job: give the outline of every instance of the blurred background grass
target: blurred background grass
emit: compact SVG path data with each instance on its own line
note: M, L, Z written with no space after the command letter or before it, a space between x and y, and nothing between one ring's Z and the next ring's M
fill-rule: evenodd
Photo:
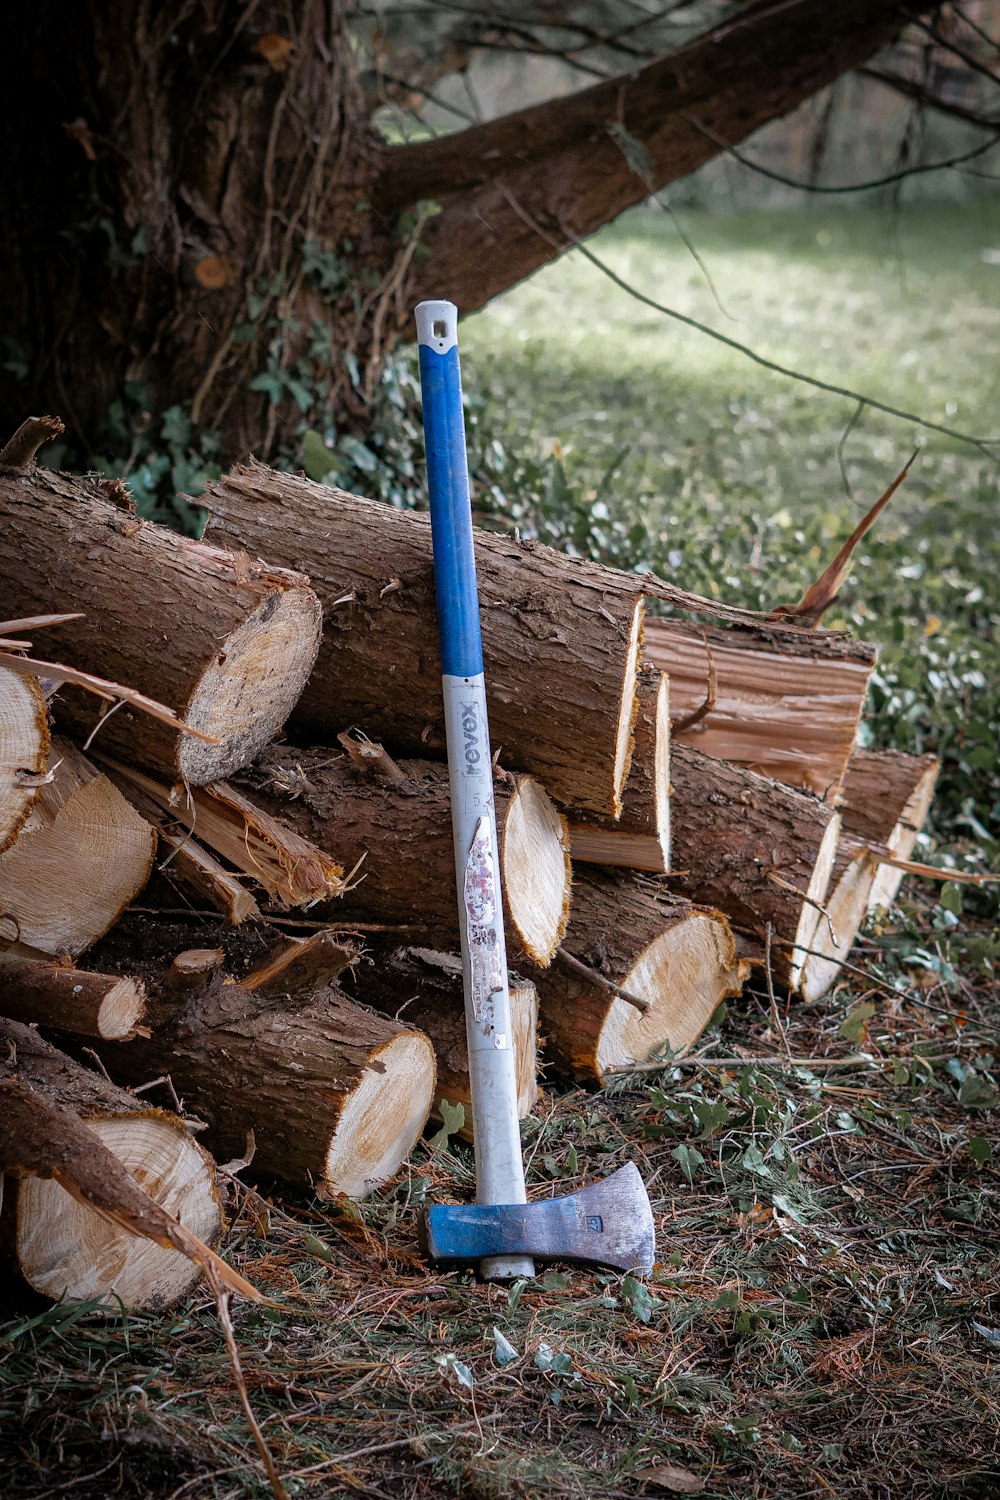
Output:
M633 567L652 567L690 588L759 609L795 601L916 448L920 450L908 480L857 554L853 575L824 623L852 629L883 647L866 730L874 741L943 754L946 764L936 817L939 831L975 839L994 858L997 848L985 835L1000 806L997 749L1000 720L998 465L969 445L865 407L856 421L857 403L798 384L639 303L574 251L463 323L463 367L467 386L477 508L553 543ZM782 364L976 436L1000 436L995 354L1000 323L1000 201L984 198L967 203L761 211L722 215L648 207L630 214L590 242L598 255L630 285Z

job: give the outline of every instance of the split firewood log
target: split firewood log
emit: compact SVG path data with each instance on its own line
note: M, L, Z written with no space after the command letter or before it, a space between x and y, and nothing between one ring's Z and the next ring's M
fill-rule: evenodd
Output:
M843 827L822 915L813 932L799 985L805 1000L819 999L834 984L868 913L877 907L891 905L906 871L886 859L907 860L928 813L940 764L933 755L915 756L893 751L856 750L848 766L839 797Z
M162 1309L182 1298L199 1272L183 1250L183 1235L169 1249L154 1241L166 1226L149 1222L151 1238L136 1237L146 1209L127 1202L115 1175L115 1162L128 1170L133 1191L139 1183L146 1195L200 1242L214 1243L223 1228L223 1216L216 1187L214 1164L177 1115L149 1106L51 1046L31 1027L0 1018L0 1094L3 1098L0 1153L5 1174L0 1217L0 1245L29 1285L50 1298L120 1300L130 1309ZM86 1186L76 1168L81 1160L92 1178L88 1203L79 1189Z
M306 945L289 945L300 966L288 961L275 976L273 959L240 985L220 975L221 954L197 950L192 961L182 953L158 989L151 984L150 1038L100 1045L99 1055L112 1076L137 1083L167 1072L176 1091L208 1126L205 1142L221 1159L242 1155L251 1131L255 1141L254 1167L258 1172L292 1182L317 1184L325 1193L363 1198L393 1175L420 1137L435 1094L435 1063L433 1045L421 1031L378 1015L348 998L329 978L357 957L357 950L334 942L322 956L316 938Z
M431 1038L437 1058L437 1089L432 1113L439 1119L441 1102L464 1105L466 1122L458 1134L468 1142L474 1139L462 968L459 956L426 949L376 944L371 962L358 966L344 983L350 994L379 1011L417 1026ZM519 1118L529 1116L537 1101L537 1043L538 999L533 982L511 972L509 990Z
M100 1039L126 1040L135 1035L145 1009L145 989L141 981L133 977L102 974L7 952L0 955L0 1014L20 1022L40 1025Z
M799 988L806 956L822 912L839 845L840 817L829 805L808 793L756 774L737 764L717 760L675 741L671 758L672 810L672 887L694 900L720 907L738 932L755 939L762 955L767 948L773 981L793 991Z
M413 756L444 749L445 741L429 518L374 502L251 462L210 485L198 500L210 511L209 539L307 572L325 607L324 639L317 665L295 714L302 732L328 741L344 728L358 723L394 751ZM476 549L491 736L507 763L538 776L556 801L616 816L631 757L634 688L643 618L643 581L547 549L476 530Z
M857 749L849 761L840 796L840 805L845 833L904 862L908 860L929 812L941 763L934 755L915 756L892 750L871 750ZM869 909L891 906L906 871L880 862L869 898Z
M182 849L189 834L237 869L240 877L261 887L278 908L304 906L342 895L344 887L344 866L300 834L289 819L273 817L236 787L222 781L198 788L168 786L135 767L100 758L110 777L137 809L154 817L159 831ZM209 895L216 907L232 904L227 891ZM207 875L203 861L197 876ZM188 872L192 885L196 872Z
M674 1053L687 1050L698 1037L723 999L740 991L749 969L737 956L733 935L723 914L667 892L662 885L631 873L583 866L575 869L573 909L563 949L549 970L535 974L546 1052L557 1065L583 1082L603 1084L610 1072L641 1062L667 1048Z
M390 763L398 774L395 778L371 775L347 755L323 749L300 750L273 745L240 778L249 798L355 871L354 880L337 904L337 918L397 923L418 928L425 941L458 945L458 928L454 854L447 766L436 762L404 760ZM550 962L566 928L570 899L570 867L565 822L544 790L532 777L495 771L495 800L509 961L515 965L524 955L542 967Z
M629 777L623 794L621 816L617 821L607 816L569 811L568 816L573 861L662 873L670 869L670 749L669 683L666 675L644 663L638 678L634 752Z
M0 856L0 913L11 922L11 939L46 954L80 954L110 928L150 877L156 844L156 833L111 783L72 743L57 738L49 754L49 777L39 789L38 798L16 842Z
M0 854L13 843L27 819L38 794L40 779L44 776L50 743L45 701L37 679L20 675L0 667Z
M0 469L0 521L6 541L0 563L0 595L5 613L30 616L58 609L82 611L82 616L46 631L46 655L53 660L129 685L166 704L215 743L189 735L123 705L101 728L101 748L195 784L223 777L249 761L283 724L313 667L321 631L321 608L306 579L185 537L139 518L122 483L66 475L34 466ZM93 698L68 685L59 694L59 721L85 735L98 721Z
M716 758L726 760L826 798L836 793L852 750L877 650L875 646L826 631L770 625L699 626L677 617L646 621L644 655L669 676L674 738Z

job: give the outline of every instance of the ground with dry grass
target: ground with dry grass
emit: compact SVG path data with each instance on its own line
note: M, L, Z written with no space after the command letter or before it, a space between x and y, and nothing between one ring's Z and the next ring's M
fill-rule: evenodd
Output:
M700 1493L708 1497L990 1497L1000 1492L1000 1190L993 1068L1000 1004L996 983L933 974L923 964L944 908L908 905L867 940L865 971L818 1005L788 1008L753 990L702 1042L697 1059L621 1079L602 1096L547 1087L525 1133L531 1195L568 1191L632 1158L643 1168L655 1206L659 1261L652 1281L554 1268L511 1289L475 1284L466 1274L430 1275L416 1253L415 1218L423 1202L470 1195L471 1152L451 1138L422 1148L394 1186L362 1206L274 1196L233 1183L232 1260L272 1298L267 1307L234 1309L249 1395L290 1494L412 1497ZM197 1298L167 1318L99 1313L92 1306L26 1307L0 1330L0 1418L6 1495L233 1497L268 1493L239 1404L211 1300ZM968 930L970 968L989 934Z

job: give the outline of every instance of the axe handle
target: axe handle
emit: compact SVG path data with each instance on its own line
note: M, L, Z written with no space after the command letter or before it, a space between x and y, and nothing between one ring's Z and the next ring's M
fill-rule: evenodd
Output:
M457 308L448 301L421 302L416 311L448 757L474 1131L478 1203L486 1205L524 1204L525 1196L499 874L492 775L457 334ZM493 1256L481 1262L481 1273L492 1280L534 1275L534 1264L528 1256Z

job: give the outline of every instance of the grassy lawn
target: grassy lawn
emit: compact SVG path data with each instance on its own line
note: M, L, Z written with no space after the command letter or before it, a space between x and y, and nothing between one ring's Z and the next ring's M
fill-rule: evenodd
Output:
M632 1157L651 1185L660 1261L651 1283L558 1268L511 1290L428 1273L416 1255L414 1223L422 1201L471 1195L472 1154L453 1139L422 1146L394 1184L362 1206L233 1185L232 1259L273 1301L233 1312L250 1397L292 1496L609 1497L697 1492L713 1500L989 1500L1000 1493L1000 1209L995 901L983 892L911 881L898 908L867 933L848 978L817 1005L790 1007L751 989L704 1037L700 1060L633 1076L598 1096L547 1085L524 1134L533 1192L569 1191ZM998 856L990 828L998 800L997 467L974 448L866 410L842 444L847 493L837 451L856 405L781 379L639 304L573 255L463 325L478 509L568 546L670 573L685 585L755 606L794 601L918 444L910 478L868 541L832 618L884 646L868 729L873 738L945 755L937 824L919 857L982 868ZM778 361L976 435L1000 435L995 373L1000 271L982 252L1000 247L1000 204L906 210L896 222L872 211L683 218L726 314L666 214L639 213L598 238L595 250L635 286ZM26 1305L0 1329L0 1424L5 1496L235 1498L266 1495L209 1299L198 1297L164 1318Z

